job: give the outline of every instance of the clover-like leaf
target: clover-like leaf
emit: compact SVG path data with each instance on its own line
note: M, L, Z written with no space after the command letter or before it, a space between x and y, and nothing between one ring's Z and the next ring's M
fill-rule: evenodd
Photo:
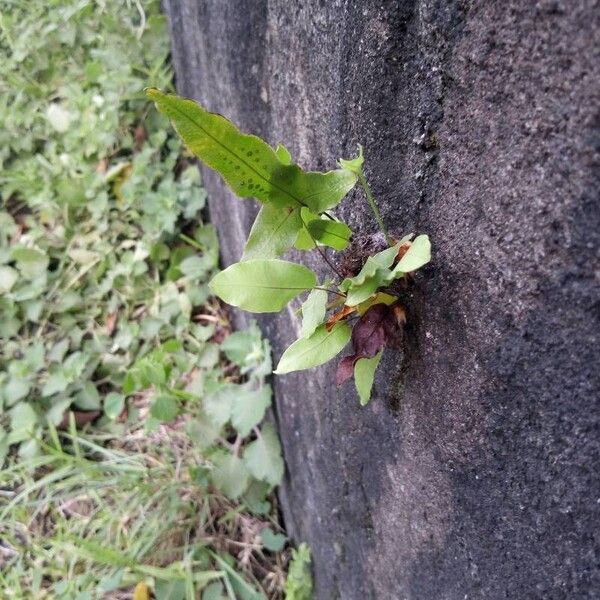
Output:
M217 274L211 281L209 285L215 294L227 303L252 312L278 312L292 299L301 293L315 286L317 281L315 274L305 266L277 259L266 260L262 259L253 259L234 264Z
M256 479L265 481L272 485L278 485L281 481L284 471L284 463L281 454L281 447L277 434L271 425L266 424L262 427L259 438L248 445L244 453L244 461L249 471Z
M214 485L224 494L231 499L235 499L242 495L247 488L250 480L250 474L244 460L230 453L221 452L212 457L213 467L211 474L211 478Z

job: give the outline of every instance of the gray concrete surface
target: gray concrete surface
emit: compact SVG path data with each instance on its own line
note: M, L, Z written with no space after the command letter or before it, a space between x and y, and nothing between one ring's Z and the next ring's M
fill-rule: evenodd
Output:
M600 97L599 6L591 0L380 1L318 0L168 0L178 89L272 143L283 142L302 166L312 169L332 169L338 156L352 156L357 142L366 146L367 170L387 224L396 232L427 232L433 240L434 260L418 279L412 297L404 352L386 355L371 406L361 409L350 383L338 390L334 384L335 365L275 379L276 409L288 470L281 497L285 522L293 537L312 545L317 599L572 599L600 597L599 542L600 491L599 376ZM212 217L221 231L223 263L237 261L256 209L252 201L236 201L215 174L204 171ZM299 330L297 320L289 311L260 321L273 342L276 358ZM356 232L375 230L363 196L353 193L342 212Z

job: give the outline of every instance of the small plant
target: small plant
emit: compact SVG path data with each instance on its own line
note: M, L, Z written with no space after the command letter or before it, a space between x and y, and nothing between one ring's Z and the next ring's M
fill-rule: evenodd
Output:
M385 346L397 344L407 314L400 302L400 294L410 281L411 274L430 261L430 243L426 234L395 239L386 229L363 171L364 158L361 146L357 158L339 161L339 169L327 172L306 172L293 162L290 153L280 144L275 150L259 137L242 133L223 116L208 112L196 102L149 88L146 92L161 113L170 118L176 130L192 152L211 168L218 171L230 188L241 198L255 197L262 205L249 235L241 261L218 273L209 286L225 302L251 312L277 312L302 293L309 292L302 305L302 328L300 337L283 354L274 373L282 374L318 366L334 358L350 341L354 350L339 363L337 374L338 385L353 376L362 405L368 404L376 369ZM331 212L357 184L361 184L382 234L368 240L351 241L353 231ZM318 252L331 270L333 279L319 282L316 274L305 266L278 258L291 248ZM344 254L333 263L326 254L327 247Z

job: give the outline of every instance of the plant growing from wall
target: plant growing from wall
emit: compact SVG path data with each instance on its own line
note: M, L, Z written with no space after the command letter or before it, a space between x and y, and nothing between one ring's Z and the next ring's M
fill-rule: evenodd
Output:
M407 315L400 301L401 290L410 282L411 274L430 261L430 241L426 235L396 239L387 231L364 174L362 147L355 159L339 161L339 169L327 172L306 172L293 162L290 153L280 144L275 150L259 137L242 133L223 116L208 112L196 102L149 88L146 93L155 103L159 111L168 117L189 149L209 167L218 172L238 197L257 199L262 205L251 230L241 260L219 273L211 280L210 288L225 302L251 312L279 312L293 299L308 291L301 307L302 319L301 335L282 355L275 373L280 374L316 367L334 358L351 342L352 352L340 361L337 371L338 385L353 377L362 405L369 401L375 372L385 346L397 344ZM380 239L372 238L362 243L351 242L352 230L331 212L358 183L362 187L381 232ZM321 282L312 270L303 265L277 258L292 249L318 252L332 271L332 277ZM328 258L326 247L342 254L336 262Z

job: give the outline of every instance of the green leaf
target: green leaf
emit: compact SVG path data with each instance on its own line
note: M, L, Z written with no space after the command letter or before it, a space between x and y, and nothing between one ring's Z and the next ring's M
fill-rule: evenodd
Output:
M395 267L392 274L396 278L403 276L405 273L414 271L428 263L431 259L431 244L428 235L420 235L415 238L410 247Z
M274 533L271 529L267 527L260 532L261 540L264 547L268 550L272 552L280 552L283 548L287 540L286 536L280 533Z
M299 232L296 240L294 244L294 247L299 250L310 250L315 249L316 245L309 232L308 227L309 223L316 220L320 220L320 216L314 213L307 208L303 207L300 212L301 216L302 226Z
M226 355L229 360L240 366L245 365L247 358L253 351L255 346L256 336L247 331L237 331L228 336L221 344L220 348Z
M240 389L238 394L234 397L231 409L231 422L234 427L241 436L245 437L249 434L253 427L259 424L264 417L266 410L271 405L271 389L269 385L265 385L255 390L244 388Z
M18 279L19 275L17 271L11 267L7 266L0 266L0 294L3 294L9 292Z
M306 543L301 543L297 550L293 548L291 559L288 568L288 574L284 588L286 600L312 600L313 596L313 587L311 573L311 552Z
M153 400L150 409L150 415L156 419L164 422L173 420L179 413L179 407L176 399L172 395L165 393L159 393Z
M368 258L360 272L355 277L345 279L339 286L341 291L347 292L346 306L354 306L360 304L369 298L381 286L388 281L392 272L388 269L393 263L400 247L400 242L395 245Z
M274 373L279 374L316 367L327 362L337 355L347 344L351 336L351 329L346 323L340 322L335 324L329 333L323 325L319 326L309 338L301 338L288 347L282 356Z
M81 390L77 394L74 401L74 405L81 410L98 410L101 406L100 396L95 385L90 381L84 383Z
M358 148L359 155L353 159L346 160L344 159L339 159L339 165L343 168L353 173L358 176L363 175L363 163L364 165L363 147L359 143Z
M49 259L47 255L39 250L33 248L21 247L14 247L11 252L11 256L12 260L16 261L17 267L25 279L33 279L45 272L49 263Z
M273 258L283 254L294 245L302 224L299 209L286 208L282 209L271 205L265 205L260 210L250 232L242 257L242 261L254 258Z
M17 377L11 376L4 385L3 394L5 402L8 407L12 406L24 398L28 395L32 386L31 382L27 379L22 377Z
M355 306L362 303L371 297L376 292L378 288L385 284L388 280L391 274L390 269L376 269L374 273L370 276L360 285L353 285L348 291L345 304L348 306Z
M357 361L354 368L354 374L355 384L360 400L361 405L364 406L368 404L374 379L374 375L381 358L383 351L380 351L377 355L371 358L362 358Z
M327 300L327 292L322 289L312 289L307 298L302 305L302 324L301 337L306 338L312 335L316 329L325 319Z
M279 440L275 431L271 425L266 424L262 427L260 437L248 445L244 453L244 461L249 471L256 479L265 481L273 485L279 485L283 476L284 470L284 463L281 454L281 448Z
M211 478L214 485L224 494L231 499L235 499L242 495L248 486L250 479L250 475L244 460L230 453L221 452L215 455L212 460L213 464L213 469L211 472Z
M233 384L225 384L214 391L205 395L202 400L204 409L208 416L215 425L221 427L230 419L233 400L239 392L241 386Z
M104 402L104 412L107 417L112 420L116 419L122 412L124 408L125 402L125 396L114 392L111 392L105 397ZM157 419L156 415L152 415L156 417Z
M278 312L292 299L302 292L315 286L317 281L314 273L305 266L277 259L266 260L262 259L253 259L234 264L217 274L211 281L209 285L213 292L227 303L252 312Z
M53 395L56 393L64 391L69 385L69 380L65 376L62 370L50 373L45 383L42 388L40 393L42 397L48 397Z
M312 238L324 245L331 247L339 251L343 250L348 246L352 233L349 227L344 223L328 220L318 219L309 222L307 227Z
M201 278L212 269L212 265L207 261L205 257L195 256L189 256L182 261L178 266L179 269L183 275L192 278Z
M282 163L273 149L257 136L244 134L223 116L208 112L196 102L172 95L167 95L156 89L150 88L145 92L155 103L159 111L169 117L177 131L192 152L211 168L217 171L236 194L241 197L255 197L261 202L274 204L280 207L297 207L306 206L319 213L336 205L354 186L357 179L355 174L343 169L326 173L304 172L296 165L287 165Z
M36 412L31 405L25 402L20 402L10 410L10 420L11 432L8 439L9 443L16 443L28 439L32 437L38 422L38 417Z

